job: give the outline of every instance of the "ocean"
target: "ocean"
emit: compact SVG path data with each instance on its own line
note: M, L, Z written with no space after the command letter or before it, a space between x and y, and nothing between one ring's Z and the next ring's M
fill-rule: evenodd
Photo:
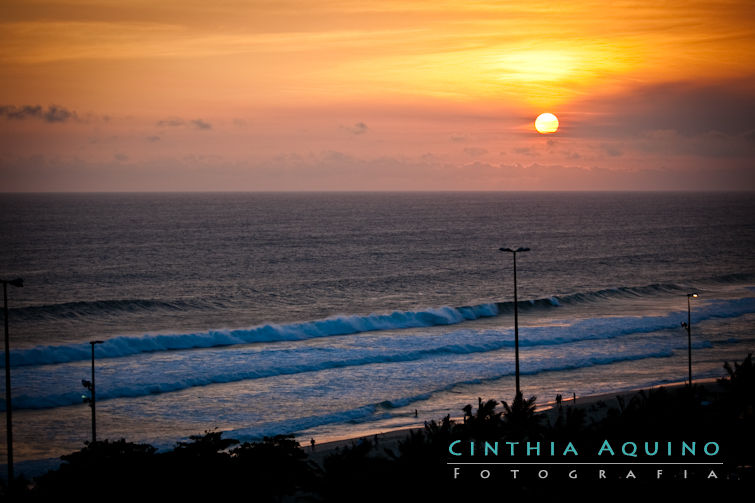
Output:
M724 376L723 362L740 361L755 349L755 200L750 193L147 193L139 194L0 194L0 274L3 279L24 278L24 288L9 288L15 462L19 472L33 473L56 463L60 455L80 449L91 436L90 409L82 400L91 370L90 340L104 341L95 346L98 439L125 439L167 449L191 436L215 429L243 441L292 432L304 443L368 434L462 414L461 408L482 398L511 401L514 394L513 275L512 256L499 247L530 247L517 256L521 385L525 397L536 396L540 404L554 401L556 394L582 396L682 381L687 378L687 293L700 292L691 302L693 372L695 379ZM1 423L0 463L5 463L5 421Z

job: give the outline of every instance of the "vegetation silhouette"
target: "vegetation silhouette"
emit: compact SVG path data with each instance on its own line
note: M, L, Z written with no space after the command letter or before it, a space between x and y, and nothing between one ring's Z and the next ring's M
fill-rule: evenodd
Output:
M724 363L724 368L727 372L728 378L719 379L718 382L728 393L727 397L729 402L737 404L745 409L751 407L755 404L755 371L752 360L752 353L750 353L741 364L735 362L733 367L727 362Z
M503 410L503 420L506 436L510 438L524 440L528 439L535 440L541 438L544 432L542 425L545 416L536 413L536 397L532 395L529 399L525 400L521 392L516 394L511 406L505 401L502 402Z
M324 474L320 488L320 492L325 501L343 502L364 501L383 501L391 496L395 497L399 486L395 485L396 467L387 456L380 456L373 442L366 439L361 440L325 458L323 465L324 469ZM384 482L391 481L389 485Z
M51 471L36 479L32 493L33 499L51 500L70 498L77 500L89 494L114 494L125 497L140 497L145 495L144 489L155 485L166 475L156 473L156 449L150 445L127 442L122 439L115 441L105 440L89 443L79 451L61 457L63 462L57 470Z
M163 476L166 483L152 489L153 494L158 494L165 497L207 498L221 495L225 496L233 492L229 478L231 473L232 461L228 449L233 445L239 444L238 440L222 438L222 432L214 431L207 431L202 435L190 436L190 442L178 442L172 451L161 453L157 456L158 467Z
M287 496L309 493L316 491L321 471L317 465L308 460L308 456L292 435L279 435L272 437L264 437L261 442L246 442L231 450L232 471L229 477L233 480L248 480L250 492L258 501L281 501Z

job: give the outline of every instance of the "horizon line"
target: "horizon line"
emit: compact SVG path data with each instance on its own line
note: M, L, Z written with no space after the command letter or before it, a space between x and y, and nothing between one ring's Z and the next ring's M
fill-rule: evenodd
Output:
M295 189L265 190L205 190L196 189L180 190L176 189L160 190L74 190L52 191L0 191L0 195L86 194L312 194L316 193L327 194L370 193L376 194L419 193L429 194L438 193L500 194L529 193L553 194L616 193L630 193L641 194L645 193L664 194L742 194L755 193L755 189L743 188L739 189L600 189L560 190L526 189L516 190L454 189L435 189L431 190L415 189Z

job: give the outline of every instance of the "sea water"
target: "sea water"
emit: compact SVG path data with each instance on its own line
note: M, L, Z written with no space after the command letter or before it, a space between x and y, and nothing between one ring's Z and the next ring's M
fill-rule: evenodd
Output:
M747 193L208 193L200 194L0 194L0 270L3 279L24 278L24 288L9 288L15 462L29 473L54 464L60 455L79 449L90 439L90 414L81 380L91 378L91 340L104 341L95 346L98 439L125 439L167 449L190 436L216 429L243 441L286 432L320 441L386 430L461 414L461 408L480 399L512 400L514 392L513 256L500 247L530 247L516 256L522 392L545 404L559 394L570 397L683 381L687 375L687 293L700 292L691 302L693 372L695 379L724 375L723 362L740 361L755 348L755 200ZM0 430L0 462L5 462L5 421Z

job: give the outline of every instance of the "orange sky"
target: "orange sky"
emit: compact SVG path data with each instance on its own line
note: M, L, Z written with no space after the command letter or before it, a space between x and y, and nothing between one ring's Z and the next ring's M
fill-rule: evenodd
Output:
M286 0L269 1L5 0L0 13L0 162L4 191L173 190L558 190L755 189L755 85L755 8L750 1L605 2L601 1L538 2ZM547 137L533 131L534 117L546 111L559 115L561 130Z

